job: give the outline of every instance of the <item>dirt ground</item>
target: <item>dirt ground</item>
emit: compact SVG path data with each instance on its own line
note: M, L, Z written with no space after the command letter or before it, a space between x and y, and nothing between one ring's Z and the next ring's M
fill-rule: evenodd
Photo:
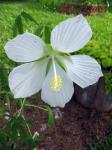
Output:
M59 109L57 108L53 109L55 114L56 114L60 111L62 115L62 117L56 117L60 115L55 115L56 119L55 120L55 127L52 129L47 126L47 117L48 119L47 113L42 111L35 108L31 110L32 109L28 109L25 111L25 115L27 119L31 119L33 121L33 125L32 129L33 133L38 132L40 136L44 136L45 140L39 144L39 150L89 150L87 146L91 143L94 143L98 136L101 140L105 139L107 132L108 128L112 125L112 114L111 112L107 113L100 113L95 110L91 110L83 107L79 104L72 97L72 100L68 103L64 109ZM43 104L43 102L39 100L31 100L31 103L38 105L39 104Z

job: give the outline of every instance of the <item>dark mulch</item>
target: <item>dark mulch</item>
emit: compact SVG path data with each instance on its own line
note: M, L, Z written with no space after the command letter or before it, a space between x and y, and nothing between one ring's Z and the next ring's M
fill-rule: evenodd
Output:
M37 131L40 135L45 137L45 140L39 144L39 150L77 150L80 146L80 150L87 150L87 148L88 144L93 143L95 142L97 135L101 140L105 139L108 127L112 125L112 116L111 112L107 113L101 113L94 111L96 110L91 110L83 107L72 99L66 106L65 108L60 110L62 114L62 119L56 119L55 122L55 127L52 129L48 128L46 122L47 124L47 113L37 109L26 109L25 114L27 119L32 119L33 123L32 131L35 132ZM42 101L35 100L31 100L31 103L38 105L39 104L43 104ZM23 150L27 150L29 149L25 149Z
M92 5L93 4L89 5L87 5L83 4L85 5L81 4L62 4L61 8L61 12L63 13L70 14L80 14L81 13L85 15L96 15L102 12L105 12L107 9L107 5L106 4Z

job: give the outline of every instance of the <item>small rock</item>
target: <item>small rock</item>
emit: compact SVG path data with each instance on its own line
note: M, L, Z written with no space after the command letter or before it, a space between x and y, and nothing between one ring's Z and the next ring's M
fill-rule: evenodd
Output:
M46 130L47 128L47 124L42 124L40 130L42 132Z
M5 112L5 114L4 118L7 120L9 120L10 116L10 113L9 112Z
M86 88L84 88L84 89L77 85L75 87L75 99L84 106L88 108L95 108L97 111L104 112L110 111L112 108L112 94L105 94L105 81L104 77L101 77L98 82Z
M107 94L109 95L105 94L105 82L104 78L101 78L98 83L96 96L95 99L94 107L99 111L103 112L110 111L112 108L112 94Z
M74 89L75 93L75 99L84 106L89 108L93 108L94 102L95 97L97 89L97 84L99 83L94 83L96 84L91 85L86 88L81 88L81 87L77 85L75 87L75 91Z
M40 136L38 135L40 134L36 131L33 136L33 138Z

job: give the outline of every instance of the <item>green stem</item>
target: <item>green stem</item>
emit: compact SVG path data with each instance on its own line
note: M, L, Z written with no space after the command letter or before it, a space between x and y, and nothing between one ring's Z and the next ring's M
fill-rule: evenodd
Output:
M30 135L31 137L32 135L29 125L27 124L29 123L27 123L25 118L23 114L22 113L23 109L25 106L25 102L26 100L25 97L23 101L21 101L21 107L19 111L18 116L20 116L22 114L22 118L24 119L26 126Z
M42 107L30 104L25 104L25 106L30 107L32 107L40 109L48 112L48 110Z
M27 128L31 137L32 137L32 135L29 125L28 125L24 116L23 114L22 116L25 122Z
M21 107L19 111L18 116L20 116L25 105L25 99L26 101L25 97L21 104Z

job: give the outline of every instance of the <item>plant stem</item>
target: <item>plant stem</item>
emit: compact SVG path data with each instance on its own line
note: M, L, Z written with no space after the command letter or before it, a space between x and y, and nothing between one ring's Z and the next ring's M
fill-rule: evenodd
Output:
M29 132L30 136L32 136L32 134L29 126L28 123L27 123L25 118L23 114L22 116L25 122L27 128Z
M48 112L48 110L42 107L30 104L25 104L25 106L30 107L32 107L40 109Z
M25 105L25 99L26 101L25 97L21 104L21 107L19 111L18 116L20 116Z

